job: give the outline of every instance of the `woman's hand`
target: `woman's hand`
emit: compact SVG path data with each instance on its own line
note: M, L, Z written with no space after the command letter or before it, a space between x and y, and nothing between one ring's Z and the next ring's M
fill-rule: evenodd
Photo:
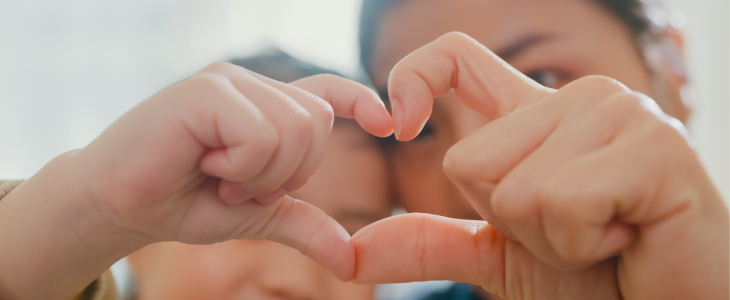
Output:
M147 244L163 241L177 241L194 244L208 244L234 239L268 239L296 248L327 267L340 279L349 280L354 272L355 251L349 235L336 221L317 208L284 195L305 184L322 159L334 115L357 119L364 129L380 137L392 133L391 119L376 93L361 84L331 75L318 75L287 84L275 81L230 64L216 63L149 98L121 117L85 148L61 155L5 198L0 205L0 258L0 291L0 297L49 299L72 297L118 259ZM23 235L17 236L6 228L23 228Z
M556 91L543 87L521 74L474 40L463 34L450 33L407 56L391 72L389 87L396 136L402 141L415 138L430 114L433 98L453 89L458 97L472 109L494 120L452 147L444 159L444 171L488 222L456 220L428 215L407 215L390 218L366 227L353 237L358 252L356 282L390 282L447 279L473 283L509 299L728 299L728 257L728 210L697 158L681 123L663 113L653 100L605 77L585 77Z

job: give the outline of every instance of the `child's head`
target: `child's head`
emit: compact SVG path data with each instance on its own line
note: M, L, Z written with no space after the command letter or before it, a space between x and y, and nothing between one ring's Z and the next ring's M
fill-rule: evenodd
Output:
M273 242L262 240L234 240L205 246L176 243L162 243L150 245L129 257L137 273L140 299L373 299L374 285L358 285L339 281L324 268L296 250ZM360 128L354 120L336 118L323 161L316 172L305 186L289 195L317 206L340 223L352 234L361 228L390 214L389 191L384 158L379 150L376 139ZM257 69L244 65L253 71L270 75ZM291 70L296 75L298 70Z

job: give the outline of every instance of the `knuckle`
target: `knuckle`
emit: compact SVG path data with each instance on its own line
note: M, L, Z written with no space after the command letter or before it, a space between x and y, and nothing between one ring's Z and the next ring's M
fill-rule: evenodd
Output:
M278 147L280 139L279 135L274 126L267 122L259 126L258 125L259 129L254 131L257 135L255 138L256 142L250 144L255 147L257 153L255 155L258 157L262 157L264 156L269 157L275 152Z
M678 120L664 113L655 101L645 95L625 92L619 92L604 102L605 111L614 117L625 117L630 116L638 119L640 126L644 126L648 129L644 138L649 141L659 141L662 143L669 143L677 145L685 144L683 145L691 144L687 131L683 124Z
M322 74L318 74L310 76L307 77L310 78L316 78L323 81L336 80L341 80L345 79L341 77L333 74L328 73L324 73Z
M241 67L239 67L227 62L215 62L211 64L202 69L199 73L224 73L233 70L239 69Z
M539 191L536 199L541 209L552 218L561 219L570 215L570 210L572 206L568 204L572 202L574 203L572 195L563 186L554 184L548 184Z
M312 96L318 105L317 105L316 109L309 111L309 113L315 123L319 126L327 128L331 127L334 121L335 116L331 105L327 102L321 99L316 96L312 95Z
M259 178L256 182L255 186L252 186L252 194L257 197L263 196L268 194L282 187L282 182L278 178L274 178L270 176L266 176L265 178Z
M625 92L627 93L631 91L626 86L614 79L609 77L598 75L592 75L583 77L572 82L560 89L559 94L570 95L569 99L574 99L574 101L591 101L594 103L599 103L606 100L616 93Z
M632 115L643 110L637 98L627 92L621 91L614 94L601 103L600 108L601 112L602 112L609 117L620 117L624 118Z
M206 73L198 74L188 79L188 83L194 87L203 90L220 90L225 89L229 84L230 86L230 81L224 76L218 74Z
M442 36L439 40L443 40L446 44L453 43L463 43L467 42L471 43L475 40L463 32L453 31L447 33L443 35Z
M474 161L475 156L469 155L469 148L462 146L462 143L458 143L450 148L445 155L442 163L442 167L446 176L453 182L458 183L462 183L472 181L476 178L478 178L479 172L477 167L479 163Z
M681 132L682 128L678 128L674 125L656 118L652 118L652 123L651 121L652 128L649 132L650 138L660 144L670 144L673 148L678 149L682 149L678 146L687 146L688 144L687 137Z
M428 266L428 255L427 251L428 249L426 228L426 219L425 215L419 214L418 216L420 220L418 228L418 232L416 237L416 253L418 264L420 272L420 280L424 280L427 278Z
M282 187L283 188L288 191L293 191L298 189L304 186L309 180L313 175L304 171L298 170L292 175Z
M580 83L587 86L599 91L607 91L612 94L616 92L625 91L630 91L624 84L615 79L606 76L598 75L589 75L577 80Z
M531 208L528 204L529 199L519 199L519 187L513 187L508 184L502 183L495 188L491 198L492 211L498 218L508 222L523 220L530 215Z
M293 118L295 119L296 129L296 138L297 146L303 147L309 144L314 135L315 128L313 119L310 113L304 110L302 110L294 114Z

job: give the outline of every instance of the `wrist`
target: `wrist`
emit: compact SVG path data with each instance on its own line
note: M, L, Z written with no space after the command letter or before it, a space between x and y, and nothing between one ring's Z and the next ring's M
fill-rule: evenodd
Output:
M71 151L54 158L36 174L5 197L0 204L0 257L0 298L56 299L74 297L119 259L145 245L145 241L111 223L100 210L99 202L93 198L82 165L78 151Z

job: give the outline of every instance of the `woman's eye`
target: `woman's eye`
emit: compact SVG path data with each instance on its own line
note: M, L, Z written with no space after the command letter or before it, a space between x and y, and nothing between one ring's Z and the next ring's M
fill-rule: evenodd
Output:
M544 71L540 71L528 73L525 75L544 86L553 88L557 88L559 77L557 72L546 70L542 70Z

